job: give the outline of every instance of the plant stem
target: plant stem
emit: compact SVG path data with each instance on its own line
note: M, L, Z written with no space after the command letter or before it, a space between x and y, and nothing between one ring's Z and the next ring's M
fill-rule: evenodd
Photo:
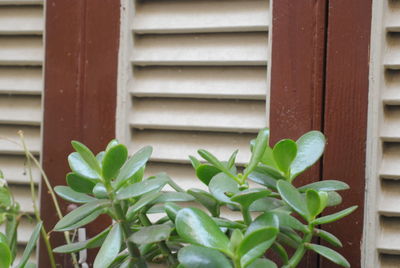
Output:
M165 241L161 241L157 243L162 254L168 257L168 260L172 267L176 267L178 264L177 260L175 258L172 254L170 250ZM139 219L144 226L151 226L151 222L148 218L144 213L140 213L139 215Z
M299 263L302 259L307 250L305 246L306 243L310 243L313 236L313 232L314 226L310 225L309 226L309 230L310 232L303 237L302 243L297 249L292 257L289 261L288 264L283 266L282 268L295 268Z
M252 221L252 219L249 209L249 207L246 207L242 206L241 213L242 211L243 218L246 225L250 225Z
M50 194L57 213L59 219L62 219L63 217L57 198L48 178L42 167L33 154L29 150L26 144L23 132L20 130L18 133L20 137L24 151L28 166L28 172L30 179L32 198L34 205L35 215L37 212L37 216L41 221L39 211L36 205L36 196L34 192L34 184L33 179L32 172L31 159L35 165L39 170L45 183L49 193ZM44 227L42 228L46 234L46 240L43 236L44 242L48 241L49 245L45 244L48 251L50 258L54 258L51 245ZM72 262L75 268L79 268L78 262L75 254L71 253ZM71 244L70 235L69 237L69 232L64 232L64 236L67 244Z

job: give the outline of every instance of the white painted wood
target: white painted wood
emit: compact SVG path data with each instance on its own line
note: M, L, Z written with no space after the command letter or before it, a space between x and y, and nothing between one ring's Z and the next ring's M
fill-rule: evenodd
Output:
M0 34L9 35L19 35L23 34L40 35L42 34L44 25L42 7L40 6L28 6L24 7L18 6L10 6L6 7L0 7Z
M229 1L225 0L219 1L185 1L181 0L169 1L151 1L147 0L138 2L136 13L132 21L132 28L135 33L185 33L208 32L266 31L268 29L269 15L269 3L264 0L255 0Z
M0 155L0 168L3 173L5 178L9 184L18 184L25 185L29 182L29 178L25 158L24 156L8 155ZM33 178L35 183L39 183L41 177L40 172L37 167L33 166L32 171Z
M21 220L18 231L18 244L22 246L27 244L32 233L34 226L35 228L35 222L32 220L26 218L28 217L23 217ZM4 224L0 226L0 231L3 232L4 228Z
M400 145L388 143L384 148L383 153L382 161L379 173L381 177L388 179L400 179Z
M31 36L27 37L18 36L0 36L0 65L28 65L39 66L42 64L44 52L43 53L42 37L35 37Z
M9 186L13 194L16 201L20 204L20 208L21 212L23 212L33 214L34 211L33 206L30 189L29 185L11 185ZM38 193L36 188L36 190L36 197ZM37 205L39 205L38 203L37 201Z
M267 33L230 33L208 34L163 35L150 35L136 36L134 51L131 59L133 64L141 66L154 65L266 65L267 61L267 44L268 38Z
M242 134L203 132L169 131L162 131L158 130L152 131L134 131L132 135L131 147L131 151L135 151L147 145L153 145L154 149L152 157L152 160L163 162L189 163L188 155L197 155L197 149L205 149L210 151L222 161L227 161L231 153L237 148L240 150L237 159L237 163L243 163L248 161L250 157L249 146L250 140L254 138L254 134Z
M261 101L213 100L198 100L176 99L136 98L133 102L133 108L131 111L130 122L133 127L144 129L150 128L151 129L204 130L236 132L248 132L257 133L259 129L263 127L266 121L265 110L265 102Z
M400 215L400 183L397 181L383 180L382 183L382 194L380 197L380 201L379 212L381 215L393 217L399 217Z
M20 143L20 139L18 133L19 130L22 130L24 133L26 142L29 149L32 153L37 154L40 152L41 148L40 127L17 126L5 125L0 125L0 154L18 154L22 155L24 152Z
M400 256L386 255L382 255L380 259L381 263L381 268L398 268L399 266L400 260Z
M388 11L385 16L386 20L386 27L387 31L392 32L400 32L400 2L397 0L387 0L388 2Z
M386 52L385 59L384 63L386 68L392 69L396 69L396 70L400 69L400 33L389 32L386 37Z
M14 6L29 5L43 5L44 0L0 0L0 5L5 5L10 6L16 5Z
M41 97L24 96L0 95L0 124L6 124L29 125L35 125L39 126L42 120Z
M391 254L396 254L396 255L400 254L400 221L398 218L388 217L383 217L381 220L381 227L380 240L378 244L378 250L380 253Z
M267 90L266 71L266 67L212 67L209 66L205 67L139 67L134 70L134 78L129 85L129 89L132 95L136 96L153 97L164 97L171 98L182 97L186 98L235 99L254 99L265 100Z
M36 95L40 95L42 91L43 87L42 75L41 68L30 68L12 67L6 66L8 67L0 67L0 94L13 94Z

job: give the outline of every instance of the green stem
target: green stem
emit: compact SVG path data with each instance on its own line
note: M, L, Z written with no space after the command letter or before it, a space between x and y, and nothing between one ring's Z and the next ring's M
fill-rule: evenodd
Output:
M252 221L252 219L249 209L249 207L246 207L242 206L241 210L245 224L248 225L250 225Z
M178 264L177 260L175 258L171 252L165 241L161 241L157 243L160 250L163 255L168 257L168 260L172 267L176 267ZM146 214L142 213L139 214L139 219L144 226L151 226L152 224L150 220L148 218Z
M307 250L305 246L305 244L310 243L313 236L313 232L314 226L310 225L309 226L309 233L305 235L302 241L302 243L297 249L294 254L290 259L287 265L285 265L281 268L295 268L299 263L301 261Z

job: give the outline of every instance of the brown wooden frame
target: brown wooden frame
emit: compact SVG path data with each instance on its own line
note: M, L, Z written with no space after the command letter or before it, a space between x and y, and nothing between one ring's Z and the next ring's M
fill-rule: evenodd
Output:
M108 141L115 137L115 118L120 18L120 1L112 0L70 0L66 1L48 0L46 4L45 67L45 78L43 140L42 164L53 185L65 185L65 175L68 171L67 155L72 151L70 141L75 139L83 142L96 152L102 149ZM41 190L41 211L47 230L51 230L58 220L46 189ZM109 224L110 220L102 220L92 225L88 230L89 237L100 231ZM50 267L47 254L44 245L40 242L39 267ZM62 233L51 233L51 240L53 248L64 243ZM57 255L57 262L64 267L69 267L67 256ZM62 209L65 214L67 204L63 201Z

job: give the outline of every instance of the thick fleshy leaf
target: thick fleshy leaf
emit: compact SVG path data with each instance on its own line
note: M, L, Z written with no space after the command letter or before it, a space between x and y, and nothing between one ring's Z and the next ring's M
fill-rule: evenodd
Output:
M317 191L313 190L314 189L309 189L306 193L306 197L307 207L311 218L315 218L321 211L322 206L321 202L320 197Z
M242 207L248 207L255 201L261 198L268 197L271 193L271 191L265 189L253 188L252 189L248 189L237 193L233 196L231 197L231 201L236 202L242 205Z
M197 167L196 172L196 176L206 185L208 185L211 179L217 174L221 172L220 169L217 168L213 166L205 164L201 164L201 165Z
M108 144L106 148L106 151L108 151L115 146L119 145L120 144L118 140L116 139L112 139Z
M204 190L192 188L187 191L190 194L201 204L206 208L208 209L212 216L216 217L219 216L220 212L220 208L218 200L214 198L214 196Z
M246 225L238 222L229 220L224 218L220 218L214 217L216 218L212 218L219 227L224 227L228 228L233 229L237 228L242 229L246 228Z
M70 202L77 203L87 203L96 200L96 199L88 195L74 191L70 187L66 186L56 186L54 189L58 196L62 197L61 198Z
M100 165L102 165L102 161L104 157L105 153L106 152L103 151L99 152L96 156L96 158Z
M152 153L152 147L148 146L146 146L138 151L131 157L129 158L121 168L116 180L117 185L117 189L125 183L125 182L130 180L135 174L137 172L146 164L150 157Z
M231 268L232 266L225 256L223 254L216 250L200 246L190 245L181 249L178 253L178 259L181 264L185 267L196 268Z
M230 198L224 193L232 193L233 195L239 192L239 185L234 180L223 173L219 173L210 181L209 185L209 189L212 195L219 201L224 203L233 204L237 205L237 203L231 201Z
M106 205L108 204L108 200L97 200L90 202L83 205L75 209L65 216L58 222L54 228L55 231L60 231L71 226L80 221L94 212L100 210Z
M172 230L171 226L164 224L156 224L158 225L154 225L143 227L138 231L134 233L130 236L129 240L139 245L153 243L163 241L168 239Z
M248 234L244 238L238 249L237 253L240 257L240 262L242 267L245 267L249 265L264 254L267 249L272 245L275 240L278 233L278 229L274 227L266 227L264 228L255 230L255 231Z
M305 201L303 197L295 187L288 182L283 180L281 180L277 182L277 187L279 192L281 196L290 207L298 213L305 219L308 220L309 218L309 214Z
M97 180L90 179L79 175L79 174L71 172L72 173L68 173L66 177L66 181L69 187L75 191L77 192L84 193L92 193L93 188L96 184Z
M265 151L265 150L269 143L269 137L270 133L268 128L265 128L260 130L254 143L251 158L247 167L246 168L243 173L245 178L256 168L258 164L261 160Z
M72 243L61 246L54 249L53 252L58 253L69 253L78 252L84 249L89 249L99 247L102 245L110 230L110 228L108 228L103 231L95 236L85 241L75 242L77 243Z
M0 187L0 202L1 206L2 206L6 207L11 206L12 202L12 197L10 192L7 188L3 187Z
M342 198L340 194L336 192L332 191L328 192L327 191L328 196L327 201L327 205L328 207L332 206L336 206L342 203Z
M330 243L331 245L339 247L342 247L342 243L341 242L337 237L330 233L321 229L314 229L315 234L324 240Z
M297 145L297 155L291 165L290 171L291 179L292 180L319 160L322 155L324 151L326 141L324 136L321 132L317 131L310 131L302 136L296 141Z
M69 231L74 230L81 227L86 225L92 222L97 219L100 215L104 213L104 210L102 209L98 210L97 210L80 220L75 223L57 231Z
M279 169L275 161L273 154L273 149L271 147L267 146L264 152L262 159L261 158L261 163L263 163L265 165L272 167L276 169Z
M8 239L1 231L0 234L0 243L3 243L1 242L8 244Z
M95 156L90 149L83 144L77 141L72 141L71 143L73 147L79 154L82 158L88 165L92 170L94 170L99 176L101 173L101 169L100 165Z
M41 229L43 224L42 222L39 222L35 227L31 236L29 239L19 263L17 267L18 268L24 268L29 259L33 250L35 247L40 234Z
M276 190L276 179L275 179L270 176L259 172L255 170L250 175L249 173L248 179L249 179L254 182L267 187L271 189Z
M272 210L281 209L283 209L290 210L290 209L286 204L285 202L279 199L270 197L265 197L267 198L262 198L257 200L250 205L249 210L252 212L268 212Z
M291 164L295 158L297 154L297 145L293 140L287 139L285 139L280 141L274 146L273 151L273 156L276 163L279 169L286 174L289 172Z
M287 264L289 259L289 258L288 254L286 250L279 242L275 241L271 248L277 255L282 260L283 264Z
M144 207L150 204L155 200L162 194L158 192L152 192L142 196L135 204L128 209L126 216L128 220L132 220L136 213Z
M227 166L229 169L232 168L235 164L236 158L239 151L238 149L234 151L231 155L228 161Z
M196 170L201 164L199 160L193 156L189 156L189 158L194 169Z
M237 249L243 240L244 236L242 232L238 229L234 229L234 230L231 236L229 245L230 249L232 252L236 252Z
M169 218L174 222L176 218L177 213L182 209L181 207L174 203L168 202L163 206L165 207L165 211Z
M268 259L258 259L256 260L248 266L246 267L249 268L277 268L277 265L275 263Z
M273 227L277 229L279 229L279 220L278 216L271 212L266 212L268 213L264 213L259 216L251 223L246 231L246 235L247 235L259 229L262 229L268 227Z
M353 206L346 209L336 213L326 216L318 218L315 220L313 222L314 225L317 225L330 223L338 220L350 214L358 208L358 206Z
M102 174L103 178L107 181L109 181L116 178L120 171L120 169L124 164L126 160L128 155L128 151L125 145L119 144L118 145L114 145L114 146L107 150L102 161Z
M168 179L164 178L156 178L154 179L150 179L130 185L118 191L116 196L118 200L122 200L130 198L139 197L147 193L155 191L159 191L168 183Z
M80 154L76 152L72 152L68 157L68 162L70 167L72 171L82 176L87 178L100 180L100 174L95 170L90 167L88 163L86 163Z
M324 181L320 181L309 184L302 186L297 189L301 192L305 192L309 189L313 189L317 191L333 191L346 190L350 188L349 185L341 181L333 180L322 180Z
M111 230L107 236L96 257L94 263L93 267L96 268L102 268L109 267L109 266L114 260L117 257L121 247L122 239L122 232L121 227L119 223L116 223L112 228Z
M11 252L7 244L3 242L0 242L0 268L9 268L11 265L12 257Z
M199 151L198 149L198 154L204 159L206 160L215 167L219 169L222 173L223 172L232 178L234 176L230 170L211 153L205 150L201 149Z
M340 254L337 252L331 249L324 246L313 244L309 244L305 247L314 251L324 257L328 259L334 263L339 265L343 267L349 268L350 266L349 262Z
M178 212L175 221L176 229L180 237L186 241L190 243L200 245L211 248L219 250L229 255L233 254L229 251L229 240L216 224L211 217L201 210L196 208L184 208Z
M93 189L92 192L95 197L100 199L104 199L108 198L108 195L107 190L104 185L103 183L97 183Z
M307 225L303 225L299 220L289 214L290 213L279 211L275 211L271 212L278 216L279 219L279 223L281 227L288 227L295 230L300 231L304 233L308 232L308 230Z
M155 200L154 200L153 204L159 203L172 202L189 202L195 200L195 198L191 195L186 193L180 192L162 192L162 194Z

